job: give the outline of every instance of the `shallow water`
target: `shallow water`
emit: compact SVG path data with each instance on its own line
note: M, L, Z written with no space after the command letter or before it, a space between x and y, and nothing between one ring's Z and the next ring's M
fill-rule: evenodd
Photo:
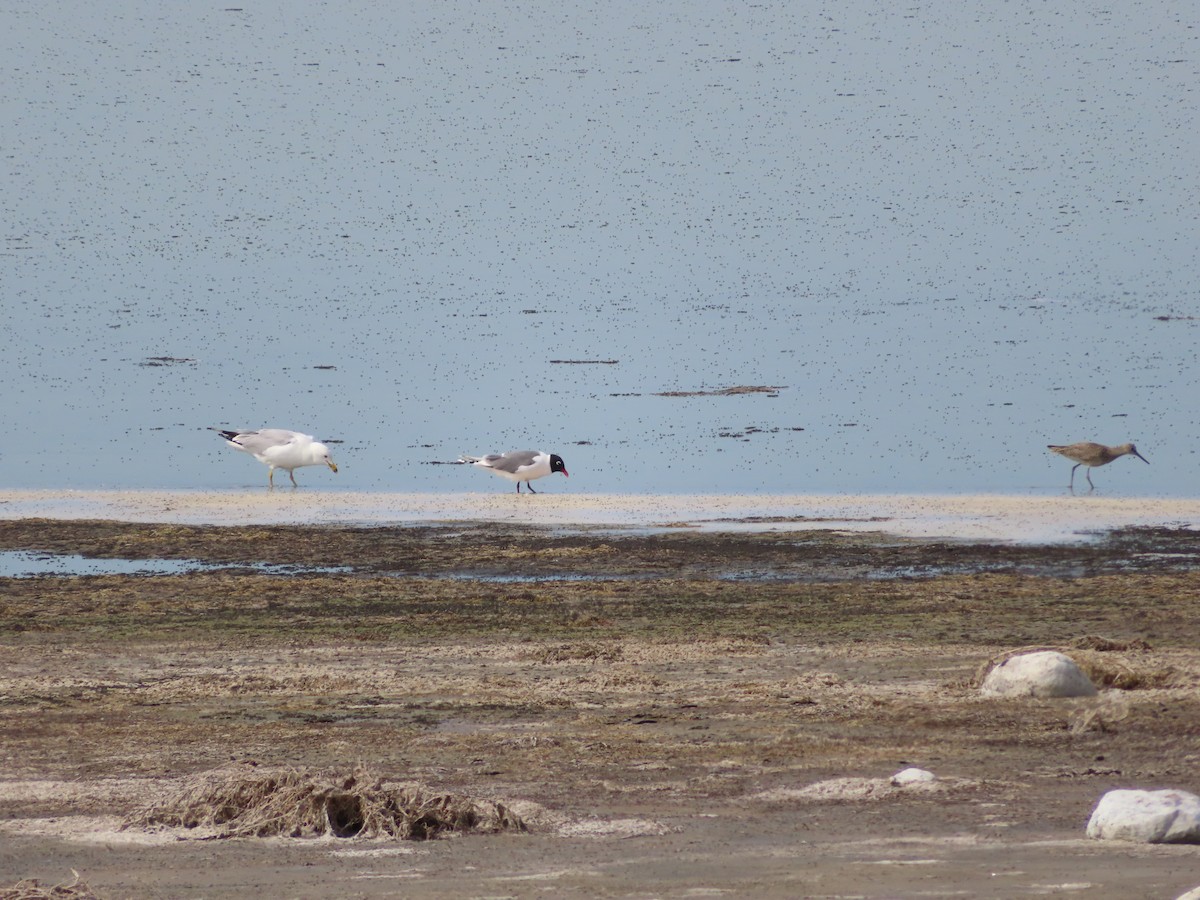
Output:
M0 552L0 577L15 578L46 576L131 575L171 575L219 568L196 560L137 559L105 559L85 557L77 554L65 554L10 550Z
M250 569L265 574L284 575L307 574L327 574L351 571L350 567L305 567L258 562L246 564L215 564L193 559L166 559L162 558L134 559L86 557L78 554L52 553L18 550L0 550L0 578L23 578L45 576L160 575L176 575L233 568Z
M301 470L301 485L361 491L512 491L511 484L448 462L461 454L533 446L562 453L572 477L539 482L549 492L1063 492L1071 465L1045 451L1046 443L1135 440L1152 465L1125 458L1093 473L1100 490L1122 496L1198 496L1200 423L1179 400L1194 394L1200 319L1194 105L1199 36L1165 0L1113 6L886 7L858 1L825 10L777 0L741 7L516 3L501 16L466 2L410 5L275 3L229 8L120 1L90 6L10 4L0 47L9 69L0 110L6 172L3 325L10 341L1 359L4 483L11 487L259 487L266 469L223 445L207 426L298 428L329 439L342 471ZM729 396L661 396L737 386L779 388Z

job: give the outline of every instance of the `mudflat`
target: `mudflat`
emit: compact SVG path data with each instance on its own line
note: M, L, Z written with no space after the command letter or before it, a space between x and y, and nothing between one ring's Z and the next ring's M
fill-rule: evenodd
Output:
M47 886L75 879L98 897L621 897L1174 896L1200 884L1200 848L1090 841L1083 828L1103 792L1120 787L1200 789L1200 534L1184 528L1140 527L1045 544L911 538L868 528L728 531L689 527L621 528L460 521L418 524L231 525L16 518L0 522L0 549L107 559L181 561L173 574L22 575L0 578L0 890L32 877ZM135 814L206 777L277 771L363 774L505 805L525 827L452 834L423 841L360 837L224 837L218 829L146 826ZM983 699L977 680L990 661L1022 647L1057 648L1074 657L1102 690L1092 699ZM889 777L910 765L934 772L936 782L898 788Z

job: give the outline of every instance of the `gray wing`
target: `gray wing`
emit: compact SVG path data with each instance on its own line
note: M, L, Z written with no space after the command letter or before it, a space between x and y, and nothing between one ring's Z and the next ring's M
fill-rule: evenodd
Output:
M293 442L301 442L312 439L302 433L281 429L262 429L257 431L241 433L235 437L234 442L253 454L260 454L274 447L280 447Z
M501 455L494 454L483 457L486 464L495 469L511 474L516 474L519 468L532 465L540 451L528 450L521 451L511 451Z

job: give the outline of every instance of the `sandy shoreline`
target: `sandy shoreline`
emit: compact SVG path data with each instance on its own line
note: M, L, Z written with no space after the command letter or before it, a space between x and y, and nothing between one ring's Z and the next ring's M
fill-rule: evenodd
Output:
M222 567L180 574L0 578L0 739L9 760L0 784L0 890L23 878L68 883L76 870L100 897L346 896L791 897L1026 896L1174 897L1196 885L1200 848L1098 842L1084 838L1089 811L1110 788L1195 789L1196 722L1200 720L1200 594L1196 532L1166 529L1058 544L899 540L877 533L765 531L813 524L751 522L754 534L688 527L641 531L554 529L532 536L520 523L437 528L215 527L25 518L0 521L6 546L85 555L215 559ZM353 837L192 839L186 831L116 830L147 801L163 802L214 774L288 770L347 773L363 764L379 777L504 804L526 819L528 833L475 834L423 842ZM1073 654L1101 690L1094 698L990 701L976 690L981 668L1002 653L1037 645ZM86 513L170 517L180 495L136 495ZM644 514L684 511L709 520L780 508L703 499ZM540 504L488 496L476 507L578 515L581 497ZM355 496L304 494L298 511L331 523ZM889 777L915 764L938 777L928 789L896 789ZM213 515L240 495L183 496L187 513ZM252 562L306 563L292 575L262 574ZM1003 522L1033 521L1040 505L1017 502ZM231 503L243 517L280 515L281 508ZM1143 514L1129 502L1107 505L1111 516ZM378 521L390 521L393 498L378 498ZM927 514L960 515L948 497ZM64 495L62 509L79 515L78 496Z
M577 495L542 493L532 497L503 493L444 494L242 490L216 491L102 490L1 490L0 518L107 519L137 522L230 525L265 524L397 524L467 521L490 521L515 525L604 526L643 528L688 526L717 531L802 529L880 531L905 537L1042 542L1073 540L1090 533L1131 526L1193 526L1200 521L1199 499L1111 498L1094 496L944 495Z

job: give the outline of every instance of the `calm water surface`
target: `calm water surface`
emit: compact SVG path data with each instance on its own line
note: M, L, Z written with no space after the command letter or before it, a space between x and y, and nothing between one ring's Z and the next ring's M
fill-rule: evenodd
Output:
M1192 496L1200 493L1197 349L1200 344L1200 175L1194 159L1200 30L1175 4L837 4L553 4L268 2L236 7L118 1L102 4L2 4L0 142L5 178L0 317L8 341L0 357L3 487L241 487L265 483L265 467L225 447L207 426L299 428L330 440L341 470L301 469L296 478L310 487L438 492L513 489L483 472L437 464L467 454L535 446L563 454L572 477L539 482L550 492L1063 491L1071 465L1045 451L1046 443L1135 440L1152 465L1124 458L1092 475L1106 494ZM660 396L737 386L778 388L733 396Z

